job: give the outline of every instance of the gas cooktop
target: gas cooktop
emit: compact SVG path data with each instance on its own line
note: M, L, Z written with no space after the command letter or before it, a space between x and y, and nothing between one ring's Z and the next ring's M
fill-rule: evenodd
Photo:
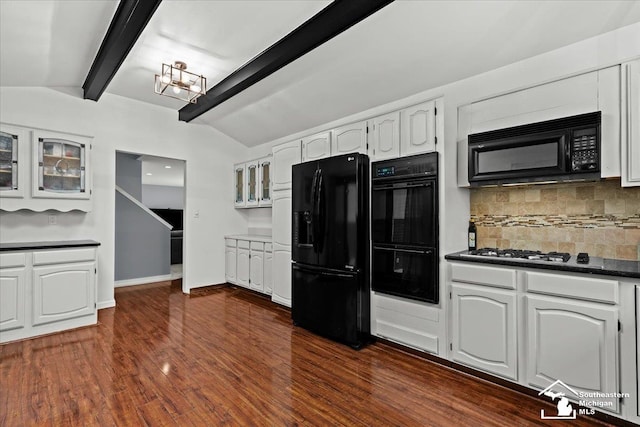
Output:
M508 258L522 260L545 261L552 262L567 262L571 257L571 255L567 253L552 252L544 253L540 251L513 249L482 248L475 250L471 250L466 254L461 255L468 256L493 257L504 258Z

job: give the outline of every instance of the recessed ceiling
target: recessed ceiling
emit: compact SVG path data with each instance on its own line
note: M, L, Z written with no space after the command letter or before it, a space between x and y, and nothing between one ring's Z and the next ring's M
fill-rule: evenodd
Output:
M640 21L640 1L407 1L397 0L333 39L198 118L194 122L209 124L249 147L320 125L360 111L487 71ZM185 103L153 93L153 78L164 62L185 61L190 71L205 74L209 88L328 5L329 1L262 0L248 1L197 1L184 0L162 2L106 91L115 94L171 108L177 112ZM64 86L81 87L117 6L116 1L23 1L1 0L0 5L0 86Z
M184 187L185 164L185 160L180 160L154 156L146 155L141 155L138 159L141 163L141 169L142 177L141 181L143 185L153 185L179 187Z

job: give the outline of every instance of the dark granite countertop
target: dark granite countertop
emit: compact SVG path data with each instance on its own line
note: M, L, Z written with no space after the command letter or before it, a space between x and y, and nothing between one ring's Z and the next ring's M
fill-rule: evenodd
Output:
M0 252L7 251L35 250L46 249L54 249L80 247L95 246L100 246L99 242L92 240L69 240L65 241L52 241L28 242L0 243Z
M589 264L577 264L575 255L570 258L567 262L557 262L526 260L493 257L475 256L469 255L469 251L466 250L445 255L445 259L453 261L460 261L509 266L524 268L540 269L602 275L621 277L637 278L640 279L640 261L636 261L620 260L596 257L590 257Z

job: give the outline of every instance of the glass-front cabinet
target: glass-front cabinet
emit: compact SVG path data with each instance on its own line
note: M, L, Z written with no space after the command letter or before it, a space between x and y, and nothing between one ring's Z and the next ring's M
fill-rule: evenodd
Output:
M259 198L259 193L258 195L259 188L258 183L259 165L257 161L246 163L247 198L246 205L247 207L251 207L258 206Z
M261 159L259 163L260 177L260 195L259 206L272 206L271 183L271 169L272 161L271 157L264 158L266 159Z
M245 207L245 187L244 182L245 168L245 164L238 164L234 166L234 203L236 207Z
M33 131L33 156L34 161L32 179L33 197L40 198L83 199L89 199L91 191L89 175L89 154L91 146L84 138L48 132Z
M27 129L2 123L0 123L0 198L23 198L27 184L27 174L29 163L29 132ZM3 202L0 206L1 209L6 209L6 204L11 202Z

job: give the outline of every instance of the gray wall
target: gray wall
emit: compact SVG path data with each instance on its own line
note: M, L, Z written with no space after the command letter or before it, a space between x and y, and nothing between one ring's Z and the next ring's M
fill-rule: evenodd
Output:
M116 185L120 187L139 201L142 201L142 162L136 159L140 156L138 155L119 152L116 152Z
M117 281L163 275L168 275L170 271L170 229L161 223L140 207L117 191L116 190L115 211L115 280Z
M142 187L142 201L145 206L154 209L184 209L184 187L167 186L157 185L150 185L144 184Z

